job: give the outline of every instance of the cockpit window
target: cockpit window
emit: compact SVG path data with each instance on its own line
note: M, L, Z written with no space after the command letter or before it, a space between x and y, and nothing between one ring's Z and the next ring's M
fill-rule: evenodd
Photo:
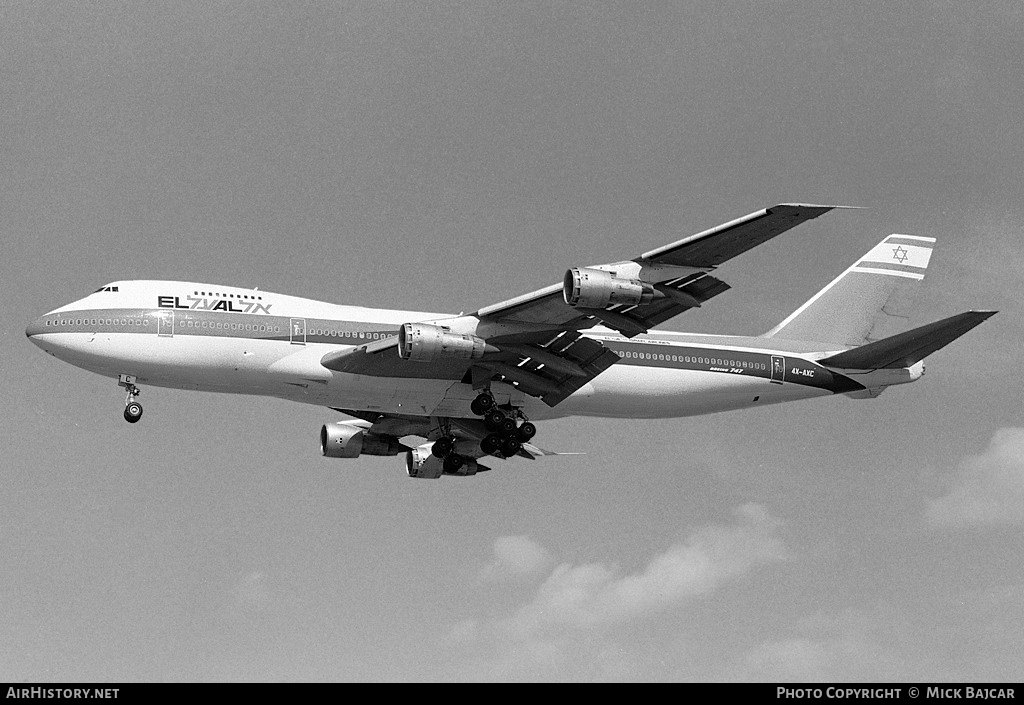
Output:
M95 293L107 291L110 292L118 292L118 286L112 286L108 285L97 289Z

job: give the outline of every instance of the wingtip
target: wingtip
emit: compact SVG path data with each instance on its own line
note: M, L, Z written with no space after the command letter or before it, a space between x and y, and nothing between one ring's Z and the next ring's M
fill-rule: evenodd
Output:
M790 202L779 204L773 207L785 207L808 208L831 210L837 209L842 210L859 210L868 209L868 207L842 205L803 203Z
M795 211L795 215L801 215L805 218L814 218L834 210L861 210L867 208L859 206L851 206L827 204L799 203L783 203L767 208L766 212L771 213L778 210L788 210Z

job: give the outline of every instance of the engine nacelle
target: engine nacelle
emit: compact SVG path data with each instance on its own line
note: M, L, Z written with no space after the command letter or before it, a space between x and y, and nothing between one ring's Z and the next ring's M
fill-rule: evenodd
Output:
M347 422L338 422L322 426L320 437L321 452L323 456L337 458L355 458L361 455L390 456L398 455L408 448L392 437L369 433L364 429Z
M408 476L413 478L438 479L443 473L443 460L430 453L431 443L409 450L406 455L406 467Z
M566 304L575 307L601 309L613 304L633 305L648 302L657 296L651 283L633 279L623 279L615 277L609 272L603 270L590 268L573 268L566 271L563 282L563 294Z
M464 456L462 465L456 471L444 471L444 460L435 456L431 452L432 444L428 443L408 451L406 455L406 465L407 473L411 478L436 479L443 474L457 476L471 476L488 468L478 465L476 460Z
M453 476L473 476L479 471L485 469L484 467L479 465L476 460L469 458L463 458L464 461L461 467L457 470L453 472L446 472L445 474Z
M486 352L495 350L481 338L470 335L453 333L435 325L420 323L406 323L399 330L399 356L403 359L428 362L440 358L467 359L480 359Z

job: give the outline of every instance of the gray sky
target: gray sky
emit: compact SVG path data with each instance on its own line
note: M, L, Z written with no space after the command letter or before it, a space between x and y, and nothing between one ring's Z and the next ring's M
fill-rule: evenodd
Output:
M1019 681L1024 673L1024 433L1020 389L1024 198L1024 6L1017 2L483 3L5 3L0 6L0 270L5 370L0 441L7 450L0 502L0 672L5 680L911 680ZM327 460L318 456L318 430L333 412L276 400L144 389L145 419L134 427L121 420L123 395L114 382L50 359L23 338L29 320L115 279L168 278L250 286L339 303L452 312L470 310L558 281L567 267L622 259L782 200L867 206L814 220L720 268L733 290L666 326L678 330L748 334L765 332L891 231L939 238L914 323L973 309L999 309L1001 314L929 359L926 379L867 402L838 398L688 419L653 421L570 419L541 424L542 445L588 455L505 463L481 478L411 481L398 459Z

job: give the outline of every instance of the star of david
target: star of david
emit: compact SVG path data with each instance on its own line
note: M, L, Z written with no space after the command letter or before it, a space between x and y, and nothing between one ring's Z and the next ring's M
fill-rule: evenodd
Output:
M908 251L901 247L902 246L897 246L897 248L894 248L894 252L893 259L900 263L905 263L908 259Z

